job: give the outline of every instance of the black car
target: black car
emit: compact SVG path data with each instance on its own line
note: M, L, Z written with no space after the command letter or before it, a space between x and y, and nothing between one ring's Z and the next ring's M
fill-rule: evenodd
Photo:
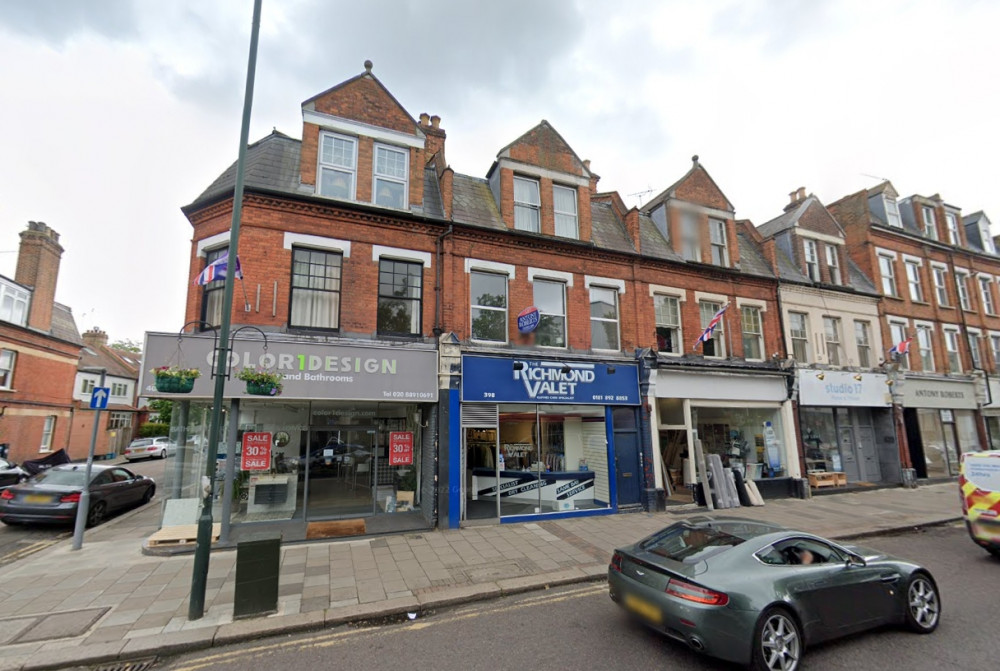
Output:
M0 489L17 484L27 479L28 475L25 471L15 464L5 459L0 458Z
M39 522L70 524L74 522L86 479L86 466L82 464L67 464L53 467L37 474L24 483L0 490L0 522L11 524ZM155 482L150 478L132 472L119 466L93 465L89 487L90 501L86 526L96 526L111 513L134 507L149 502L155 494Z

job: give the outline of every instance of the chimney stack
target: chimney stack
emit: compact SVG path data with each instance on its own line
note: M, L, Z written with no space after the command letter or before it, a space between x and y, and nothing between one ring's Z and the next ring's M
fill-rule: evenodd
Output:
M785 206L784 211L788 211L799 205L803 201L806 199L805 187L799 187L794 191L789 193L790 199L789 204Z
M108 340L108 334L98 327L93 327L93 328L83 333L82 337L85 343L89 346L98 348L107 346Z
M64 251L59 242L59 234L42 222L29 221L27 229L20 233L20 245L14 281L33 289L27 323L29 327L46 332L51 330L53 307L62 251Z

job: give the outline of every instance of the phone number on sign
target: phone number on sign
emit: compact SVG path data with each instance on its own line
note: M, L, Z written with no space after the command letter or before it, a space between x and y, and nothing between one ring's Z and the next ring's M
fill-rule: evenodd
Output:
M383 398L406 399L434 399L435 395L431 392L391 391L383 391Z
M592 398L593 401L611 401L615 402L619 401L626 402L630 400L627 395L593 395Z

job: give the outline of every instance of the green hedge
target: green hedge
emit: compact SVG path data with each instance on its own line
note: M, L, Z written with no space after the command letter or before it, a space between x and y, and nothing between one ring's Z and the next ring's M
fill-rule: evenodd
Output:
M169 433L169 425L164 423L147 423L140 426L138 430L138 437L154 437L167 436Z

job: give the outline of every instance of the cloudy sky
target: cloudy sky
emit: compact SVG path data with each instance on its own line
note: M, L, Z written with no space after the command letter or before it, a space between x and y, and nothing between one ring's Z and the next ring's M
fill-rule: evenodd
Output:
M794 187L803 186L828 202L889 177L902 194L939 194L968 213L983 209L1000 224L998 109L1000 105L1000 2L889 1L662 2L411 0L264 0L251 141L277 129L301 137L300 101L361 72L365 58L373 60L375 73L412 115L439 114L448 133L448 158L456 171L483 176L498 149L544 118L554 125L601 177L601 190L618 190L632 205L668 186L688 169L696 153L743 217L760 224L778 215ZM65 250L56 299L71 306L81 330L100 325L115 338L141 338L145 330L177 331L182 322L191 229L178 208L192 200L236 158L252 8L252 0L3 0L0 5L0 120L4 135L0 164L0 274L13 277L19 232L29 220L45 221L61 234Z

